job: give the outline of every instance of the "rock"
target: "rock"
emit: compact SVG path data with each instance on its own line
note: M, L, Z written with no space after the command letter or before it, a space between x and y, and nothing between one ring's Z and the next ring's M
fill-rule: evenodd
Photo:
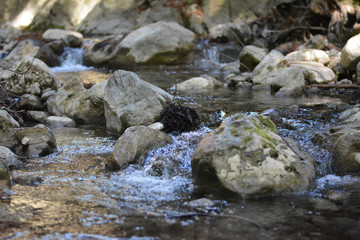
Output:
M190 207L191 208L207 208L215 206L215 203L209 199L207 198L202 198L194 200L187 202L186 201L186 206Z
M49 66L51 67L60 65L60 61L50 47L43 43L39 41L35 40L24 40L20 42L16 45L16 46L5 59L10 62L16 65L24 58L27 57L31 57L38 58Z
M56 90L60 87L60 83L54 74L48 67L45 63L38 59L30 57L24 57L15 70L17 73L12 74L8 81L6 82L5 87L8 91L16 95L31 94L38 96L41 96L42 91L49 88L55 90ZM20 74L24 72L26 74Z
M298 50L313 49L319 49L319 50L323 49L328 45L328 41L326 37L327 36L325 36L318 34L314 36L306 42L298 47Z
M343 48L341 52L341 65L345 68L351 70L355 70L356 67L359 61L360 55L360 34L357 35L349 39Z
M256 66L261 62L266 55L268 50L250 45L244 47L241 51L239 56L240 66L240 72L246 71L249 72L253 71Z
M154 123L147 126L147 127L155 130L162 131L164 128L164 124L160 122L156 122Z
M233 73L226 76L225 79L226 84L227 82L227 87L231 89L235 89L243 87L252 87L253 85L252 80L251 82L252 74L253 73L245 72L244 73L236 74Z
M32 157L45 156L54 152L56 148L56 141L54 136L52 132L43 124L39 124L33 127L15 128L11 129L6 132L0 132L0 145L7 147L14 151L14 153L18 155L22 155L28 157Z
M146 157L146 156L151 150L165 146L167 144L172 142L172 138L168 135L166 133L143 126L134 126L127 129L124 133L118 140L114 148L114 150L108 162L108 167L112 169L122 169L126 168L130 164L142 164Z
M343 79L341 80L336 83L337 85L352 84L352 81L348 79Z
M56 55L60 56L64 51L65 47L69 46L68 45L68 43L63 41L64 40L54 40L56 41L52 41L46 44L46 45L50 47Z
M174 22L165 22L162 21L147 25L136 30L127 35L116 48L116 52L113 61L119 65L123 64L136 63L165 64L173 64L185 62L192 58L192 51L194 47L195 34L185 28Z
M314 49L305 49L307 50L302 50L293 52L286 55L285 59L288 63L289 62L306 61L317 62L321 63L325 65L329 63L330 61L330 59L328 55L325 51Z
M20 36L21 32L20 30L12 25L11 22L6 22L0 26L0 43L9 43L14 40L18 37Z
M67 117L66 117L51 116L46 119L47 124L51 127L75 127L75 121Z
M238 62L232 62L230 63L229 63L225 65L222 67L221 68L222 71L224 71L232 73L240 73L239 69L240 67L240 63Z
M28 115L34 120L41 123L46 123L46 119L48 118L48 114L46 112L40 111L27 111Z
M260 84L268 77L267 75L275 69L276 69L279 64L284 61L284 56L280 52L276 50L273 50L267 54L255 68L253 71L253 76L252 80L254 84Z
M245 23L241 21L237 22L239 23L232 23L220 24L216 26L215 26L210 29L209 38L211 41L223 43L230 42L236 42L240 44L248 43L252 38L252 34L250 26Z
M83 85L79 78L72 78L65 82L63 87L58 90L59 91L47 99L46 104L48 110L51 115L62 116L64 115L75 120L76 122L81 123L97 123L104 122L104 109L103 100L104 90L107 83L106 81L96 84L87 90Z
M132 0L120 0L116 1L101 1L96 4L92 9L90 13L85 17L77 27L77 31L81 32L86 35L115 35L128 33L134 29L137 24L136 19L135 8L138 1Z
M177 9L173 7L168 6L168 4L167 0L159 0L157 1L152 1L150 2L150 6L145 10L139 13L139 15L137 19L137 26L140 27L160 21L171 22L176 22L180 24L181 25L183 25L183 20L180 11Z
M360 83L360 61L357 65L356 70L357 75L356 73L357 76L357 83Z
M104 101L106 124L107 129L111 132L117 133L121 133L125 131L125 129L131 126L142 125L148 125L154 122L161 114L167 103L171 101L172 96L161 89L142 80L134 73L122 70L118 70L109 78L105 88Z
M0 131L3 130L7 130L11 128L16 128L20 127L19 123L6 111L4 110L0 110Z
M39 97L36 96L31 94L25 94L21 96L19 102L19 106L21 109L32 110L39 110L41 107L41 103Z
M81 33L73 31L58 29L49 29L45 31L42 36L43 39L52 40L61 40L65 42L71 47L78 47L80 46L82 42L83 36Z
M193 59L193 53L195 34L185 28L174 22L165 22L161 21L159 22L147 25L136 30L125 36L119 35L111 38L107 38L85 49L85 57L84 62L89 65L96 64L108 64L112 66L120 66L138 63L145 64L174 64L186 62Z
M309 174L304 165L314 163L306 163L306 159L302 160L287 144L280 136L276 134L276 128L273 122L264 116L258 115L249 117L242 115L234 115L223 122L219 128L205 136L197 148L192 158L192 170L195 183L204 189L217 192L225 190L244 196L304 191L308 189L311 181L315 176Z
M307 61L309 62L295 62L291 63L291 66L297 68L302 71L306 80L309 84L327 84L331 82L336 80L336 76L334 72L329 68L324 66L323 64L316 62L311 62Z
M219 81L214 78L208 76L206 77L194 77L178 84L176 84L176 90L181 91L194 91L211 90L225 86L223 85L225 84Z
M358 173L360 170L360 143L359 139L360 135L360 130L352 130L347 132L338 138L334 145L333 156L331 164L332 164L332 169L335 173L340 174Z
M22 161L20 161L16 155L8 148L3 146L0 146L0 165L4 165L8 168L11 169L15 169L23 166L24 165Z

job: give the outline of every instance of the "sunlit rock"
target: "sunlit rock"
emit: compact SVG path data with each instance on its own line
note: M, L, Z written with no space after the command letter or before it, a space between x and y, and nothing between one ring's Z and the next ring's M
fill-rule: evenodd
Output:
M5 59L15 65L19 63L23 58L28 57L33 57L39 59L51 67L60 65L60 62L58 58L53 51L49 46L39 41L35 40L24 40L20 42L16 45L16 46Z
M0 145L7 147L13 150L15 154L24 156L31 157L45 156L54 152L56 148L56 141L54 136L52 132L46 126L42 124L38 124L37 126L31 127L14 128L9 130L6 132L0 132Z
M46 119L47 124L51 127L75 127L75 121L70 118L67 117L51 116Z
M223 85L225 84L221 82L212 77L208 76L202 76L198 77L194 77L185 81L175 85L176 90L181 91L196 91L211 90L225 86Z
M104 101L106 124L107 129L111 132L117 133L121 133L125 131L125 129L131 126L142 125L148 125L154 122L161 114L167 103L171 101L172 96L163 90L140 79L135 73L122 70L118 70L107 80L108 82L105 88Z
M360 34L357 35L349 39L343 48L341 52L341 65L345 68L351 70L355 70L360 57Z
M284 57L283 54L276 50L272 50L267 54L255 68L253 71L253 76L252 80L254 84L260 84L265 81L268 76L269 73L275 70L280 67L280 63L284 61Z
M250 45L243 47L239 55L240 67L240 72L249 72L253 71L256 66L263 60L267 53L267 50L265 49Z
M301 159L276 132L275 124L271 120L266 117L259 115L248 117L244 115L234 115L223 122L221 126L209 134L205 136L197 148L192 158L192 170L195 183L206 190L218 192L224 190L239 194L244 196L249 195L258 195L276 193L304 191L308 189L311 181L314 177L314 172L308 171L305 165L309 164L310 166L314 164L313 159Z
M78 47L81 45L83 36L81 33L73 31L58 29L49 29L45 31L42 36L43 39L52 40L61 40L65 42L71 47Z
M305 49L307 50L302 50L293 52L286 55L285 59L287 62L306 61L317 62L321 63L325 65L329 63L330 61L330 59L328 55L325 51L314 49Z
M130 164L142 164L146 157L147 153L156 148L162 147L167 144L172 142L172 138L165 133L148 127L142 126L134 126L128 128L118 140L115 146L112 154L108 161L108 167L112 169L122 169L126 168Z
M104 90L107 83L106 81L97 84L86 90L79 78L71 78L65 83L63 87L58 90L58 92L49 97L46 103L49 113L53 115L60 116L64 115L69 117L80 123L95 123L104 122L104 109L103 100Z
M16 72L11 75L11 76L5 84L5 88L10 92L16 95L31 94L38 96L41 96L43 90L50 88L55 90L60 87L60 83L55 75L48 67L45 63L38 59L31 57L24 57L15 70Z
M10 128L15 128L20 127L19 123L6 111L4 110L0 110L0 130L8 130Z

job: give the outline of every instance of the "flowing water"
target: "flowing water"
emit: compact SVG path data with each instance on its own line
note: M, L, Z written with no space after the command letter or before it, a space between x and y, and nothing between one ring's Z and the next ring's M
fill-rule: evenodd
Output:
M336 113L330 113L330 118L324 118L324 114L329 108L318 110L319 106L332 106L342 101L340 98L322 97L277 98L266 92L243 89L232 90L226 89L200 93L175 93L172 85L192 77L207 74L222 80L227 73L220 70L222 64L219 55L220 48L209 47L194 65L145 67L132 69L143 79L164 89L174 95L175 101L196 108L202 115L203 124L200 129L173 137L173 143L151 152L142 166L130 166L125 170L117 172L108 172L105 167L106 158L110 155L118 137L106 133L104 126L94 125L84 125L73 128L57 128L53 129L57 142L57 152L45 157L29 159L25 168L13 171L13 177L18 182L11 187L10 197L0 204L0 221L5 227L0 227L0 239L360 239L360 178L355 176L337 176L332 174L329 165L331 155L327 150L310 141L314 134L336 123ZM238 112L250 114L270 109L284 109L293 104L301 106L297 114L283 114L278 125L278 134L295 139L303 149L312 154L316 161L318 178L309 192L252 198L236 198L200 193L192 183L191 172L191 157L202 137L221 122L222 118ZM78 50L69 49L64 55L63 66L53 69L62 81L75 75L89 85L105 80L111 75L111 71L84 67L79 61L66 65L79 54ZM204 197L211 199L214 205L202 205L194 206L191 201Z

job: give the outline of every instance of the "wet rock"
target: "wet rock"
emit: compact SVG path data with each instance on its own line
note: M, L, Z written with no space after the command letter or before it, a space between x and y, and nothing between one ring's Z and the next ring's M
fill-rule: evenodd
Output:
M7 130L11 128L16 128L20 127L19 123L6 111L4 110L0 110L0 131L3 130Z
M359 173L360 169L360 130L352 130L347 132L338 138L334 145L333 156L331 163L333 171L339 174Z
M196 91L211 90L225 86L223 85L225 84L221 82L212 77L206 76L204 77L194 77L178 84L176 84L176 90L181 91Z
M106 81L96 84L87 90L83 85L79 78L72 78L65 82L63 87L58 90L58 92L48 98L46 102L47 108L51 115L62 116L64 115L73 119L77 122L82 123L95 123L104 122L104 109L103 100L104 90L106 86L107 82Z
M24 165L22 161L20 161L18 157L8 148L3 146L0 146L0 165L2 164L6 166L7 168L11 169L15 169L23 166Z
M227 82L227 87L231 89L235 89L243 87L252 87L253 85L251 78L253 77L252 73L247 72L243 72L245 73L235 74L233 73L226 76L225 79L226 84Z
M21 109L32 110L37 110L41 109L41 102L39 98L39 97L36 96L31 94L25 94L21 96L19 102L19 106Z
M49 46L39 41L35 40L24 40L20 42L16 45L16 46L5 59L15 65L19 63L24 57L31 57L38 58L49 66L56 66L60 65L60 62L58 58Z
M48 114L46 112L42 111L27 111L27 112L30 117L31 118L36 121L42 123L46 123L46 119L48 118Z
M75 121L70 118L67 117L51 116L46 119L47 124L51 127L75 127L76 124Z
M24 57L15 70L17 72L12 74L8 81L6 82L5 87L8 91L16 95L31 94L38 96L41 96L42 91L49 88L55 90L56 90L60 87L60 83L54 74L48 67L45 63L38 59L30 57Z
M232 23L220 24L216 26L215 26L210 29L209 38L211 41L223 43L230 42L236 42L240 44L242 43L246 43L250 41L252 37L252 34L250 26L245 23L241 21L237 22L239 23Z
M204 189L217 192L225 190L245 196L287 192L294 192L307 190L311 181L314 177L306 170L304 166L306 159L302 160L287 144L280 136L276 134L276 128L273 122L266 117L258 115L249 117L242 115L234 115L224 121L222 125L214 131L205 136L197 148L192 158L192 170L195 183Z
M341 209L334 203L328 200L319 198L312 198L308 201L313 204L314 209L317 211L337 211Z
M122 70L118 70L107 80L108 82L105 88L104 101L106 124L107 129L111 132L118 133L124 132L127 127L139 125L148 125L154 122L161 114L167 103L171 101L172 96L163 90L140 79L135 73Z
M328 55L325 51L314 49L305 49L307 50L302 50L293 52L288 54L285 56L285 60L288 62L307 61L313 62L317 62L321 63L325 65L329 63L330 61L330 59Z
M78 47L82 44L82 40L83 36L81 33L73 31L58 29L49 29L45 31L42 36L43 39L52 40L61 40L65 42L71 47Z
M329 200L337 202L346 200L350 197L351 193L343 191L339 191L331 190L330 191L326 193L326 195Z
M258 64L263 60L267 53L267 50L262 48L257 47L250 45L243 47L241 51L239 56L240 66L240 72L249 72L253 71Z
M56 148L56 141L54 136L52 132L43 124L39 124L33 127L17 128L10 129L6 132L0 132L0 145L7 147L13 150L15 154L29 157L33 157L44 156L50 154L54 152Z
M127 33L131 31L135 28L137 24L136 19L136 15L134 11L138 2L134 0L119 0L117 1L101 1L96 4L92 9L90 13L85 17L77 27L77 31L81 32L86 35L112 35L123 34Z
M56 55L60 56L64 51L65 47L69 46L68 45L67 43L62 40L54 40L56 41L52 41L46 44L46 45L50 47Z
M341 52L341 65L345 68L351 70L355 70L358 62L359 62L360 52L360 34L357 35L349 39L343 48Z
M221 68L222 71L226 71L232 73L240 73L239 69L240 67L240 66L239 62L231 62L233 63L229 63L222 67Z
M142 164L146 157L147 153L156 148L162 147L167 144L172 142L172 138L168 135L166 133L143 126L135 126L128 128L118 140L115 146L112 154L108 161L108 167L111 169L122 169L126 168L130 164Z
M40 177L31 175L27 175L23 176L17 176L13 179L14 183L24 186L39 186L43 181L44 180Z
M207 208L215 206L215 203L209 199L207 198L199 198L201 199L197 199L192 201L187 202L185 205L191 208Z

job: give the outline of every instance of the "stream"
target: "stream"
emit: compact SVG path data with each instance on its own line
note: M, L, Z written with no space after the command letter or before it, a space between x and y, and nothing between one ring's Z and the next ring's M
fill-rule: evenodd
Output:
M324 129L336 125L336 111L332 112L331 107L343 102L350 103L357 100L323 96L310 96L278 98L266 92L244 88L232 90L226 88L212 91L191 93L175 93L172 85L204 73L222 80L226 74L221 68L227 60L221 57L220 52L227 50L211 47L199 52L194 64L177 66L134 67L133 71L141 78L175 95L175 102L194 108L201 114L202 126L195 131L172 136L173 143L150 152L143 166L132 165L125 170L117 172L108 172L105 167L105 160L111 153L118 137L107 133L104 125L80 125L75 128L52 128L57 142L57 151L49 156L27 160L26 167L12 172L17 183L12 186L9 199L0 203L0 218L10 222L5 229L0 229L0 239L156 239L360 239L360 178L356 176L335 176L329 166L331 154L319 145L312 143L312 137ZM250 114L269 110L274 108L281 113L282 124L278 124L278 133L282 136L292 138L300 144L302 149L310 153L316 160L317 178L311 191L292 194L246 198L235 198L202 193L192 184L191 169L191 157L203 136L219 125L223 118L239 112ZM105 80L112 74L112 70L87 67L81 64L81 49L68 49L63 56L63 65L52 69L62 82L73 76L79 77L86 84L94 84ZM301 107L296 114L284 110L293 105ZM211 204L195 201L203 198L211 199ZM160 159L166 159L167 165L158 165ZM232 54L237 57L239 49Z

